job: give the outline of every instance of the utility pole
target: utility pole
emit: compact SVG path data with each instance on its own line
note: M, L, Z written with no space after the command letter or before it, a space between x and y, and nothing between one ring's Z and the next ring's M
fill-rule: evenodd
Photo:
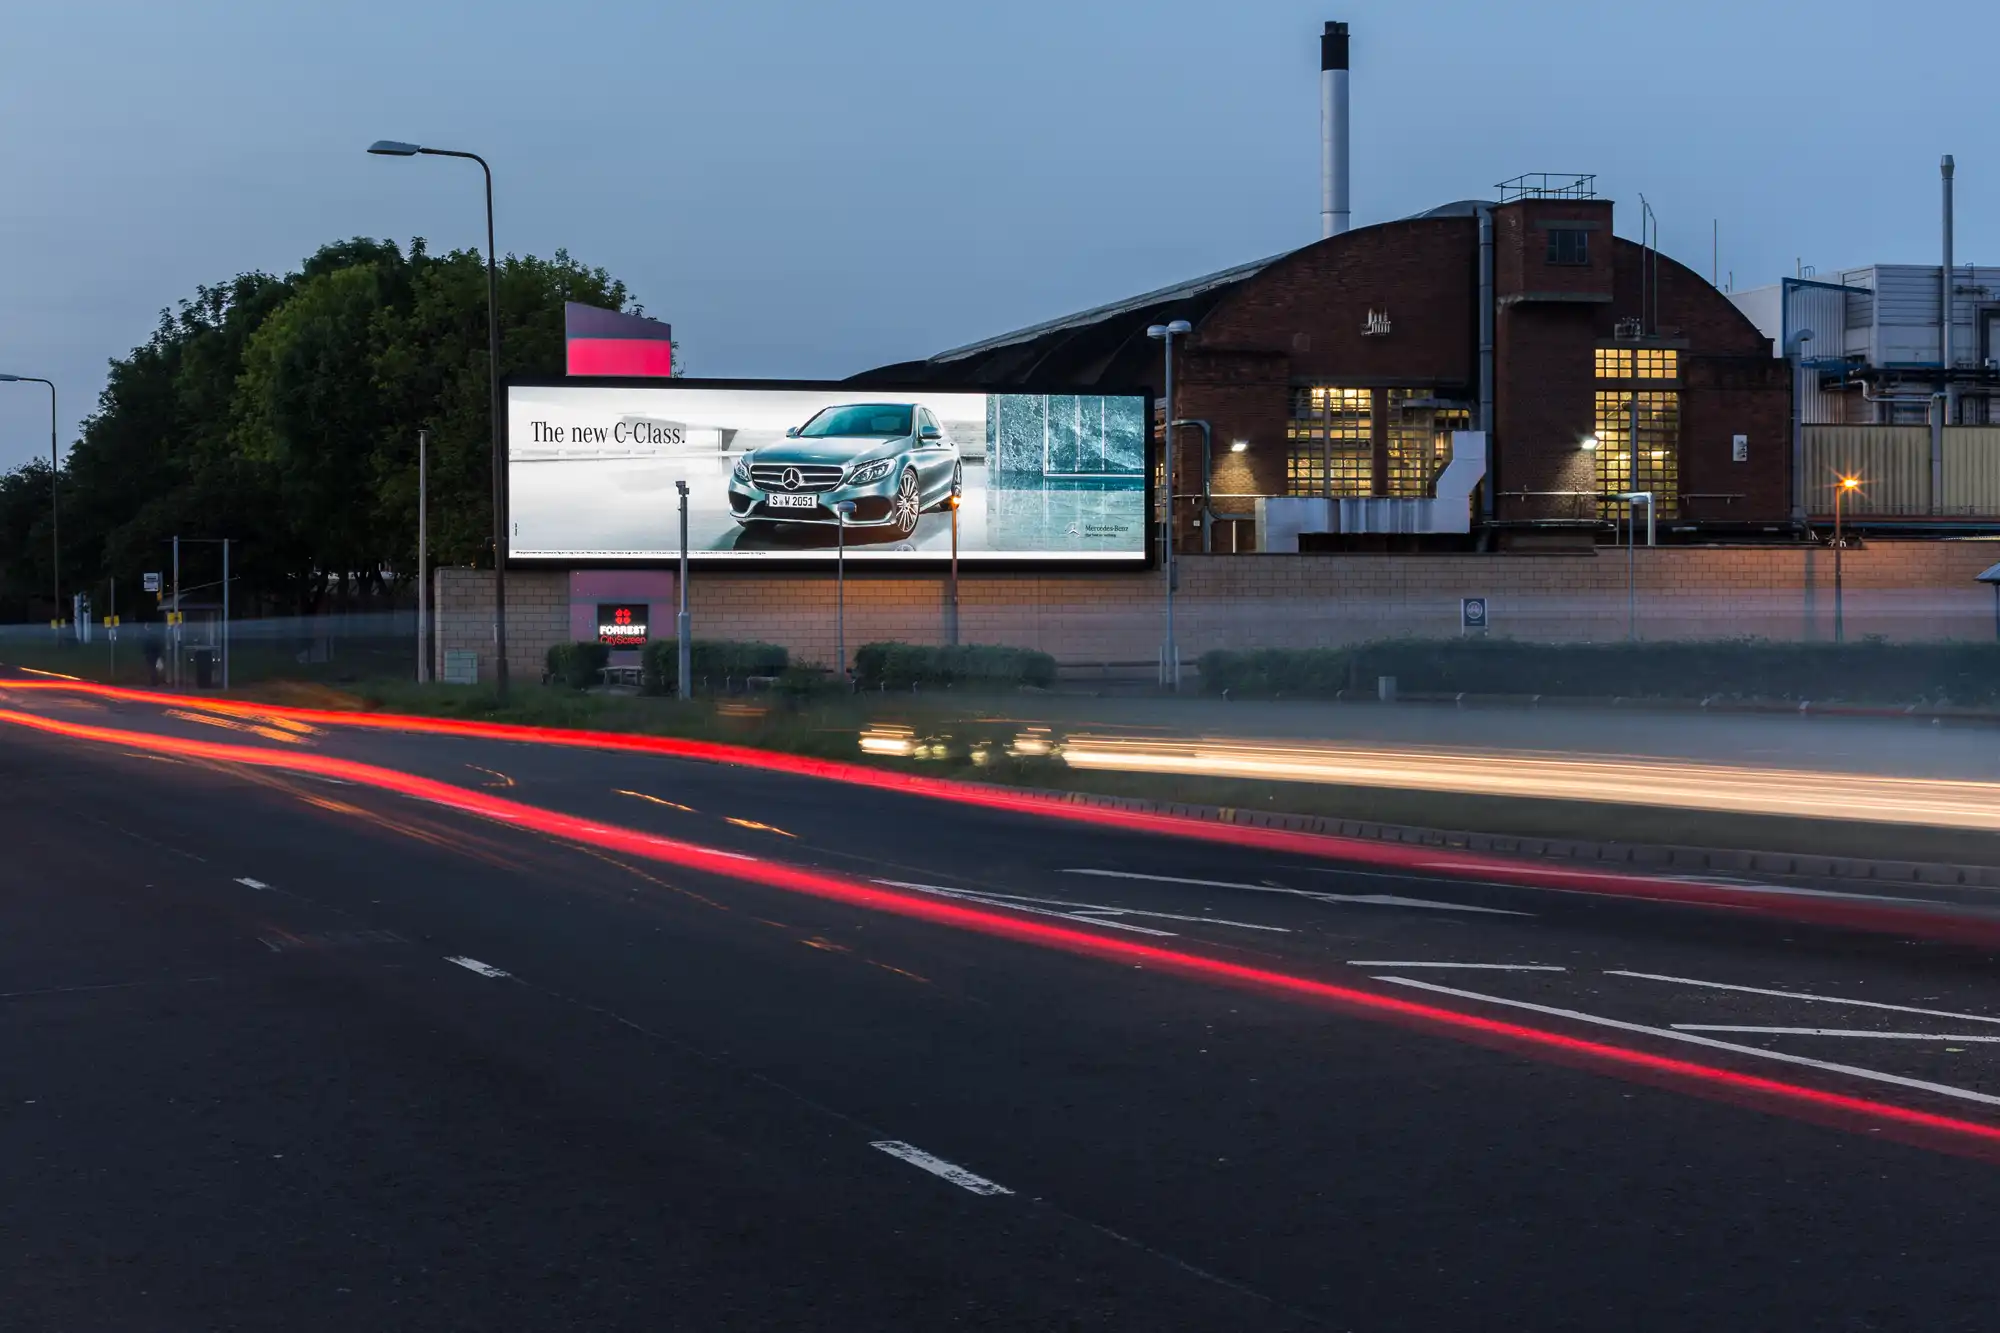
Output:
M677 590L679 603L676 621L677 647L677 697L682 700L691 700L691 618L688 579L689 575L688 529L689 517L689 488L685 479L676 481L679 499L680 555Z
M430 678L428 651L428 596L426 570L427 562L427 430L419 430L419 500L416 580L417 584L417 683L427 683Z

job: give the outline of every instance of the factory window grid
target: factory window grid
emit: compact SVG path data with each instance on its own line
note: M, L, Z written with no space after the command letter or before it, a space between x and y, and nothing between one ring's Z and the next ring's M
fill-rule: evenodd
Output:
M1451 460L1451 432L1470 429L1470 408L1438 405L1429 389L1389 389L1387 393L1388 418L1387 429L1388 457L1387 494L1394 497L1432 498L1438 477Z
M1635 378L1650 380L1677 380L1679 376L1678 350L1670 348L1634 348L1600 347L1595 350L1595 369L1597 378L1627 380Z
M1289 495L1323 497L1366 497L1373 492L1373 392L1369 389L1311 385L1293 390L1287 433L1286 488Z
M1546 259L1549 264L1565 266L1586 266L1589 262L1589 231L1585 229L1555 227L1548 230Z
M1638 392L1636 472L1633 457L1633 393L1629 390L1598 391L1595 396L1595 484L1600 493L1599 516L1623 520L1633 505L1615 497L1632 489L1654 494L1658 518L1668 518L1677 514L1680 395L1675 392Z

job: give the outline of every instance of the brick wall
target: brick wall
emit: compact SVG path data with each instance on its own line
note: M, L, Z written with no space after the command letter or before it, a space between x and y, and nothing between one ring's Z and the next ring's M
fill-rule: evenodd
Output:
M1592 457L1578 446L1594 430L1594 347L1610 339L1618 320L1641 315L1643 270L1654 278L1644 297L1654 328L1683 354L1681 490L1723 498L1691 502L1683 512L1696 519L1745 523L1789 519L1788 448L1789 382L1772 368L1769 344L1738 309L1693 270L1613 236L1610 201L1528 200L1496 208L1496 485L1501 520L1595 517L1594 504L1545 493L1596 491ZM1311 383L1361 387L1427 387L1446 397L1469 401L1477 391L1477 222L1472 216L1410 219L1354 231L1287 255L1222 297L1184 344L1177 370L1176 416L1209 420L1217 438L1216 492L1283 495L1289 387ZM1562 224L1587 229L1589 263L1580 267L1548 263L1548 230ZM1191 431L1180 439L1175 466L1187 492L1199 489L1199 435ZM1730 439L1737 433L1751 437L1750 463L1730 463ZM1388 336L1363 335L1369 311L1389 314ZM1181 540L1192 540L1194 508L1181 504ZM1227 444L1240 439L1249 447L1231 456Z
M1327 645L1397 635L1456 635L1461 596L1486 595L1495 633L1538 639L1619 639L1627 632L1627 561L1622 548L1571 555L1372 555L1184 557L1176 620L1182 652L1191 657L1214 647ZM1632 568L1642 638L1829 638L1833 611L1833 555L1823 548L1661 548L1636 550ZM1160 574L977 574L961 579L961 640L1039 647L1067 664L1154 661L1163 634L1163 582ZM1986 638L1994 633L1992 593L1972 579L2000 556L1995 542L1883 542L1845 553L1846 629L1852 639L1876 633L1893 639ZM800 661L833 662L835 585L830 571L792 574L697 570L690 591L695 632L700 638L763 639L786 644ZM944 642L948 623L947 583L942 575L890 576L867 573L847 579L847 651L873 639ZM567 637L568 573L560 571L509 571L509 660L517 677L538 680L546 646ZM483 679L491 679L489 571L442 569L437 574L439 648L481 651Z

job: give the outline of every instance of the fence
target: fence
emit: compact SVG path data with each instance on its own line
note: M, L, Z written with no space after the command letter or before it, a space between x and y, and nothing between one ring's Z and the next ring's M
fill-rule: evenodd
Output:
M418 656L416 612L412 610L231 620L226 644L231 685L278 679L320 680L330 682L392 678L414 679ZM170 627L160 621L126 623L114 630L100 624L90 626L91 642L78 643L72 625L57 631L46 624L0 625L0 663L98 680L148 684L153 678L152 662L166 660L169 675L175 647ZM225 648L220 622L191 620L180 639L181 679L190 685L197 680L199 653ZM219 684L221 658L213 659L213 679Z

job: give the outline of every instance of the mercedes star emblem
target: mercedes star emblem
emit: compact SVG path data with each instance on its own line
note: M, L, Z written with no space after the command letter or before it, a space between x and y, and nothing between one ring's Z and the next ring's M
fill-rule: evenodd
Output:
M787 491L797 491L803 483L803 478L799 468L791 467L786 469L782 476L781 483Z

